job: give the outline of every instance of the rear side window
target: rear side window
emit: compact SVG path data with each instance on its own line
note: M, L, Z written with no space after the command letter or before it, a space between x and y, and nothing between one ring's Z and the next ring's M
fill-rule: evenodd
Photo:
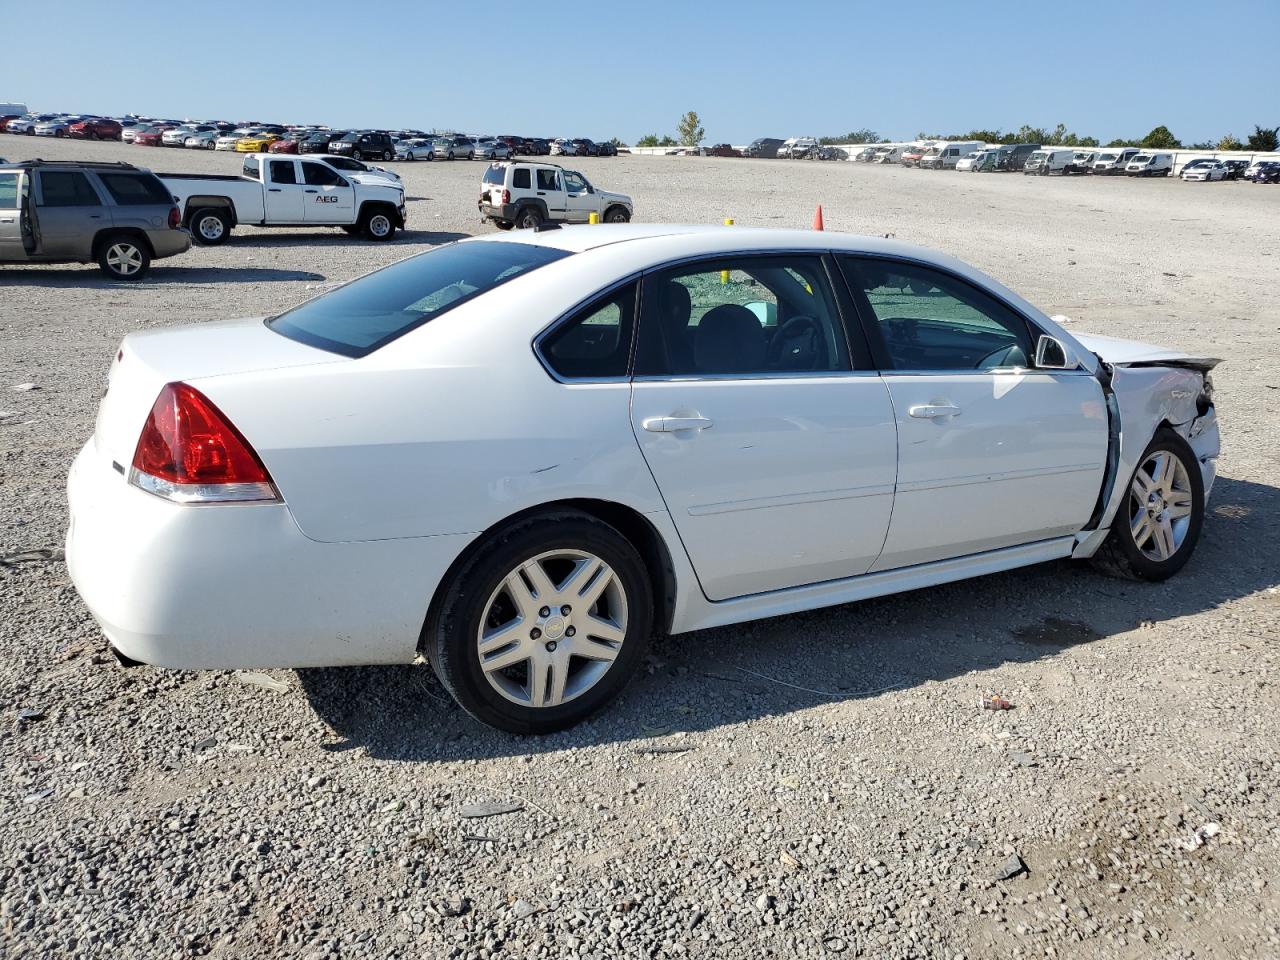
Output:
M513 187L517 189L531 189L531 180L529 168L517 168L513 174Z
M273 160L270 164L271 181L280 184L297 184L294 161L289 161Z
M17 187L18 173L0 173L0 208L14 209L18 208Z
M552 332L538 346L545 363L558 375L567 379L599 379L627 376L636 308L638 284L634 282L595 301Z
M102 203L83 173L70 171L43 171L41 177L42 205L48 207L83 206L98 206Z
M511 279L570 255L567 251L520 243L500 242L454 243L389 266L268 321L268 326L280 334L318 348L351 357L362 357L459 305L494 288Z
M174 202L171 194L157 177L149 175L114 173L98 173L99 178L113 198L117 205L126 206L163 204L170 205Z
M242 169L242 175L251 179L259 180L259 162L257 158L249 157L244 162Z

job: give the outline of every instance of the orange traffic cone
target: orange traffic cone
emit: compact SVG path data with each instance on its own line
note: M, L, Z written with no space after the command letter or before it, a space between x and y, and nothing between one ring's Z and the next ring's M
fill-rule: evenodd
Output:
M819 231L824 231L824 226L822 206L818 204L816 211L812 229Z

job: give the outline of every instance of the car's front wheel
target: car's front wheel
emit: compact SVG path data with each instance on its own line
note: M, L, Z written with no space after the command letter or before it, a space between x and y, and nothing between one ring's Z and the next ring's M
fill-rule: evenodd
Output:
M1093 559L1094 565L1105 572L1129 579L1163 581L1179 571L1189 560L1199 539L1205 510L1203 478L1196 455L1186 440L1169 428L1158 431L1144 452L1130 480L1126 497L1112 524L1110 534Z
M614 698L633 674L644 653L652 624L652 593L644 563L634 547L612 526L585 514L565 512L526 519L488 540L452 579L436 612L423 630L422 647L443 684L466 711L483 723L518 734L548 733L574 725Z
M619 206L615 206L607 210L604 218L606 223L625 223L630 221L630 213L626 208Z
M375 241L388 241L394 236L396 225L390 213L386 210L377 207L364 214L360 224L362 232L367 239Z

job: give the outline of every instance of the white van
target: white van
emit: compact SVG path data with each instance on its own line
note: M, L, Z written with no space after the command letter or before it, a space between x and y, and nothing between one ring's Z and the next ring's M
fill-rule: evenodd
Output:
M1096 175L1111 175L1124 173L1127 165L1140 151L1135 148L1110 148L1099 151L1091 172Z
M876 152L871 162L878 163L899 163L906 147L900 146L881 146L876 148Z
M1070 149L1044 149L1035 151L1029 156L1023 169L1024 174L1049 175L1053 173L1063 173L1073 161L1074 151Z
M11 116L26 116L29 112L27 104L18 102L0 102L0 117Z
M941 142L930 148L922 157L919 166L923 169L954 169L959 161L971 153L978 152L985 148L985 144L978 142Z
M1130 176L1168 176L1172 174L1172 155L1167 153L1139 153L1131 159L1125 168L1125 173Z

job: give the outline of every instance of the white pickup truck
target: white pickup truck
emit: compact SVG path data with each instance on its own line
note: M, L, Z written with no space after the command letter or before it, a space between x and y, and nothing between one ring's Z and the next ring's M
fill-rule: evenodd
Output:
M372 241L390 240L398 228L404 228L406 210L403 186L377 174L340 172L322 160L299 156L253 154L246 156L241 176L161 173L158 177L173 194L183 219L197 244L214 245L224 242L236 225L273 226L337 226L352 234L362 234Z

